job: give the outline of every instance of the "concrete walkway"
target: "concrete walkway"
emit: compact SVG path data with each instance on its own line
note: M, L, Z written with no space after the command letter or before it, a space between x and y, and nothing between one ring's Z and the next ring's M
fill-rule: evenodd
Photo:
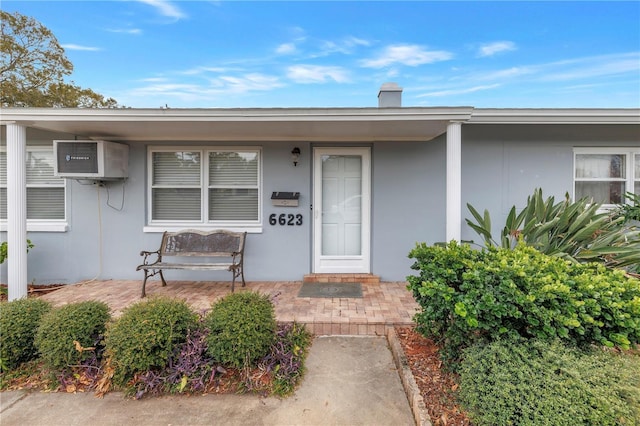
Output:
M307 360L307 371L302 384L293 396L285 399L244 395L176 396L143 399L139 401L125 399L121 393L111 393L100 399L90 394L38 393L8 392L0 393L0 422L1 426L26 425L206 425L219 424L232 425L414 425L415 421L390 350L385 337L359 336L324 336L315 338Z

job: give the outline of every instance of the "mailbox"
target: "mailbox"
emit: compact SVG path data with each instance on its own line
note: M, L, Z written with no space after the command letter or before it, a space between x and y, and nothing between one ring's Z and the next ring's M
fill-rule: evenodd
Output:
M287 192L279 191L277 192L273 192L271 196L272 204L273 206L288 207L298 207L300 192Z

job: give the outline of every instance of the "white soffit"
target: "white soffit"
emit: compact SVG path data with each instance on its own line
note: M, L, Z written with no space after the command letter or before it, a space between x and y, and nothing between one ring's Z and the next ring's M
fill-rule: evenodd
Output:
M444 134L450 121L474 124L640 124L640 109L475 109L471 107L403 107L398 108L267 108L245 109L97 109L5 108L0 112L2 124L11 122L34 128L91 138L121 141L282 141L357 142L390 141L427 141Z
M24 126L94 138L127 141L292 141L304 140L313 141L423 141L432 139L446 132L446 126L451 121L465 121L470 117L472 108L468 107L450 108L318 108L230 109L61 109L39 108L7 108L2 111L2 122L14 122Z

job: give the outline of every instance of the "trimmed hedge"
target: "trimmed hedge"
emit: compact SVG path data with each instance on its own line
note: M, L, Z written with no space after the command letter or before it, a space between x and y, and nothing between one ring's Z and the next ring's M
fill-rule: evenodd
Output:
M640 425L640 357L620 354L610 350L594 349L582 351L566 347L557 341L545 342L534 339L530 341L498 341L485 345L479 344L465 350L460 371L460 385L459 398L465 410L475 425L599 425Z
M208 352L217 362L234 367L239 368L252 364L269 353L270 348L275 340L277 327L273 305L267 296L254 292L240 292L228 295L213 304L211 312L205 317L204 324L211 331L207 338Z
M139 302L125 309L120 317L108 328L105 341L107 353L115 370L113 380L118 385L124 385L138 373L143 373L150 370L164 368L176 348L186 341L188 331L197 327L197 316L184 301L159 297Z
M566 342L581 345L596 344L627 349L633 344L640 342L640 281L628 276L622 271L609 269L599 264L576 264L556 257L545 255L520 243L514 250L490 248L480 252L454 242L445 247L418 245L409 255L417 260L412 267L420 275L408 277L409 287L422 309L415 317L418 330L444 344L444 357L450 360L459 358L459 350L480 340L492 340L508 336L551 340L559 338Z
M35 298L25 298L5 303L0 304L0 371L6 371L17 367L22 363L37 358L38 352L34 344L35 335L41 320L42 316L52 309L50 304L41 299Z
M39 351L43 360L48 367L55 370L65 370L78 365L90 356L90 351L81 349L99 346L107 324L110 318L109 308L104 302L90 301L84 301L70 304L54 309L43 316L35 338L35 345ZM80 348L75 343L79 344Z

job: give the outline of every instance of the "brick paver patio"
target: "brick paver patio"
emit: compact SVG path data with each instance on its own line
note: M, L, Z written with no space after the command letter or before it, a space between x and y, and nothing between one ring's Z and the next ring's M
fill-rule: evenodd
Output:
M384 335L388 327L413 325L412 318L419 307L406 287L406 282L387 282L362 284L363 298L304 298L296 297L303 282L286 282L247 282L246 287L236 286L236 291L256 291L273 297L277 320L283 322L297 321L306 325L309 331L317 335ZM114 316L119 315L123 308L140 300L141 280L106 280L71 285L42 296L57 306L72 302L88 300L98 300L108 304ZM160 295L182 298L197 311L209 309L214 301L230 293L230 282L168 281L167 287L162 287L160 281L149 280L147 284L147 296L152 297Z

